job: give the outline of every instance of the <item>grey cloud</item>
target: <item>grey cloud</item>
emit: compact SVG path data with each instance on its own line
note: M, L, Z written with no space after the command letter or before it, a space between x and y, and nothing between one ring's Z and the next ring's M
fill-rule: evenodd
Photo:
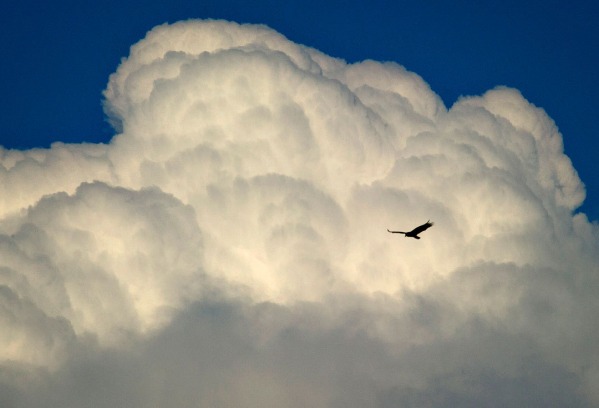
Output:
M89 398L94 398L95 406L126 405L132 407L153 405L162 406L331 406L478 406L589 406L579 394L580 379L573 373L535 353L535 339L506 331L483 319L471 318L459 325L457 332L447 336L436 333L438 324L453 314L425 295L411 297L408 313L396 316L361 307L348 308L338 315L323 304L303 304L289 308L266 303L249 306L233 301L214 301L193 304L158 335L144 340L134 351L105 351L69 362L51 376L41 375L36 380L53 384L51 388L32 381L29 385L46 391L35 397L55 402L62 406L86 406ZM400 349L368 331L379 324L389 325L406 337L428 333L430 338ZM397 302L393 299L379 299L378 302ZM365 302L372 304L372 300L361 299L356 303Z

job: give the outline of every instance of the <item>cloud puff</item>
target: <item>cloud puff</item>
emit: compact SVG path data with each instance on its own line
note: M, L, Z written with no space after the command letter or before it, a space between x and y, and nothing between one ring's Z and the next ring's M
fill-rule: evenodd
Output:
M130 406L565 406L598 406L599 359L597 314L599 310L599 229L575 210L584 200L584 187L563 149L561 136L552 120L514 89L496 88L479 97L462 97L449 110L421 78L396 64L367 61L352 65L290 41L266 27L215 21L190 21L156 27L136 45L109 80L104 108L118 133L108 145L53 145L49 150L0 150L0 319L5 329L0 336L0 402L7 406ZM419 241L388 234L386 228L409 229L428 219L436 223Z

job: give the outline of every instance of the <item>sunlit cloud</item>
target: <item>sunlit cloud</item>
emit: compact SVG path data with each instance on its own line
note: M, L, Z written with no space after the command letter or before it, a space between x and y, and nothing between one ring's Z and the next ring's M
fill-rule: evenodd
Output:
M397 64L372 61L350 64L293 42L266 27L215 21L189 21L153 28L109 79L103 106L117 133L107 145L54 144L50 149L0 150L0 317L0 402L14 406L81 406L175 406L590 406L599 404L599 349L595 344L599 334L599 229L576 210L585 198L584 186L563 149L562 138L551 118L514 89L496 88L480 96L463 97L448 109L422 78ZM387 228L407 231L429 219L436 223L417 240L386 232Z

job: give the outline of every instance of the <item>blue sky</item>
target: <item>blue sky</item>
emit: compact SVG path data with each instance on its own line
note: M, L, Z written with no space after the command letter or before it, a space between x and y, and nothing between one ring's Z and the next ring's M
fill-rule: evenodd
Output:
M105 120L101 105L101 91L131 45L139 40L155 25L190 18L210 18L266 24L290 39L351 62L367 59L395 61L422 76L449 107L461 95L478 95L498 84L518 88L530 102L546 110L555 121L564 137L565 150L587 187L587 198L581 209L592 219L599 220L599 171L593 160L599 148L596 116L599 81L596 74L599 46L599 28L596 24L599 8L595 2L519 1L488 2L444 1L427 2L373 1L326 2L316 1L190 1L186 0L154 1L109 1L100 2L59 1L43 3L29 1L5 2L0 20L0 34L3 62L0 66L0 144L8 148L46 147L54 141L73 142L107 142L114 133Z

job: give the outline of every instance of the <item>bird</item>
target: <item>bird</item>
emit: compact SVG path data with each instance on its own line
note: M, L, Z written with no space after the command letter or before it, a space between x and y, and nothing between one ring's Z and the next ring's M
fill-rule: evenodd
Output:
M419 226L408 232L398 231L392 231L388 229L387 230L388 232L393 233L397 233L404 234L406 238L407 237L411 237L416 239L420 239L421 238L417 235L420 233L426 230L434 225L434 223L429 220L424 224Z

